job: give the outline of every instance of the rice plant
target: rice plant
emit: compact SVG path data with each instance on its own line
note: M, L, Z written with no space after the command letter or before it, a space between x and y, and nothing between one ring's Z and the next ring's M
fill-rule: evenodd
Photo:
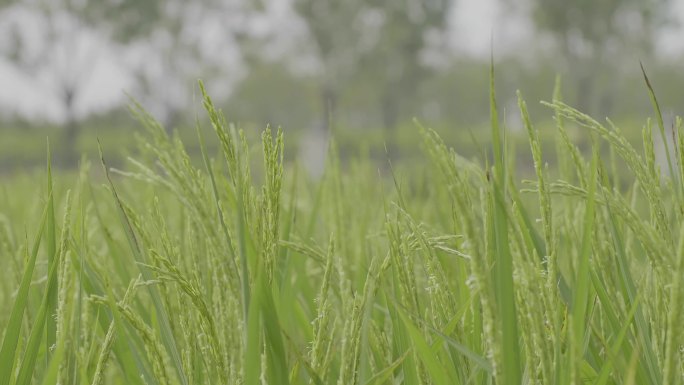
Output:
M492 67L490 92L492 141L489 161L465 159L445 144L436 132L417 123L425 156L420 168L391 164L379 172L367 158L341 160L332 141L323 177L310 179L297 162L285 162L286 140L282 130L264 129L259 145L227 120L199 83L213 136L197 123L200 157L191 156L182 141L168 132L138 104L131 110L145 128L138 153L123 170L108 167L104 150L95 166L85 159L77 176L53 174L48 160L46 176L12 180L0 193L0 249L4 263L0 279L1 326L0 385L47 384L364 384L680 384L684 382L684 225L684 143L681 118L675 121L673 154L667 153L667 173L655 161L653 126L649 119L643 127L643 149L633 147L613 122L596 120L561 102L560 81L548 106L557 126L556 154L545 153L521 93L518 98L535 179L519 181L508 132L498 115ZM582 127L592 146L584 150L570 140L566 127ZM653 88L645 76L661 138L666 131ZM627 170L628 180L618 180L617 169ZM218 142L218 152L209 152L208 140Z

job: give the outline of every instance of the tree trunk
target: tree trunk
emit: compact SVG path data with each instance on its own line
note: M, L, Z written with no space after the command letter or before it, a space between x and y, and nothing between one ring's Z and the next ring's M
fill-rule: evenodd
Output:
M388 92L384 96L382 102L382 117L383 127L386 133L393 131L396 127L398 120L398 102L397 97Z
M577 101L576 108L584 113L591 114L593 115L596 111L594 111L594 106L593 77L589 74L583 73L585 74L580 74L577 80ZM583 69L581 72L585 72Z
M172 136L174 130L179 126L182 121L182 111L178 108L171 106L169 111L161 122L167 135Z
M321 94L321 99L323 111L323 122L319 127L323 129L327 133L331 132L335 125L335 119L337 99L337 93L334 87L329 85L325 85L322 89Z
M78 147L78 139L80 132L80 125L75 115L75 104L76 90L72 87L65 87L63 94L63 103L66 113L66 119L63 127L62 158L63 166L67 168L76 168L78 165L79 156Z

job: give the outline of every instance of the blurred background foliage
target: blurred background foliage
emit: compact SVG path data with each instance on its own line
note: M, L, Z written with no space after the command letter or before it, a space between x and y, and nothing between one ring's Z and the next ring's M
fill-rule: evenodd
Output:
M137 100L168 128L193 144L195 117L200 116L196 82L201 77L229 120L248 130L261 130L265 125L284 126L290 146L315 163L315 147L325 147L332 130L339 142L341 153L367 151L371 156L384 157L385 144L395 156L409 156L417 151L414 118L438 130L451 145L468 155L477 156L477 141L486 141L489 104L487 91L489 55L493 51L496 65L498 94L507 125L514 134L520 127L514 92L519 89L528 100L533 118L552 131L551 113L536 101L550 100L556 77L562 79L564 101L598 118L609 117L625 124L625 134L637 140L650 107L638 62L643 61L668 119L684 106L684 73L681 69L682 45L677 43L684 9L673 0L574 0L495 0L479 1L453 0L196 0L28 0L0 2L0 78L5 85L0 93L0 173L44 164L45 137L50 137L57 164L69 169L76 166L81 153L95 154L98 137L113 155L135 150L134 139L137 125L127 111L128 97Z

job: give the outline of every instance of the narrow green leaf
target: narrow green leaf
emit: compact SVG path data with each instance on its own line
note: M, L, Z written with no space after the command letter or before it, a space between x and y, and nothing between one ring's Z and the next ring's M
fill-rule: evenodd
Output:
M282 337L277 309L266 280L263 276L259 285L261 288L260 298L262 302L262 320L265 332L267 349L268 349L269 368L272 372L272 378L278 380L280 384L289 384L287 357Z
M177 374L183 385L188 385L187 377L184 372L179 351L176 345L176 341L171 329L169 318L156 285L147 285L156 313L160 329L161 339L164 346L170 356ZM109 173L109 169L106 164L100 143L98 142L101 163L106 177L109 183L113 197L117 205L120 220L125 232L129 245L141 274L145 280L153 280L152 274L148 267L147 261L141 249L133 228L131 225L120 198Z
M25 308L27 303L28 295L41 239L45 228L48 214L49 204L46 204L32 247L25 266L21 282L12 308L0 351L0 385L9 385L14 368L17 356L17 346L21 331L21 325Z
M394 361L388 366L377 373L370 378L363 384L368 385L378 385L385 384L392 376L395 370L397 369L410 353L412 351L407 351Z
M397 306L389 306L388 309L390 315L390 319L392 323L393 337L392 341L394 350L400 354L411 351L411 339L407 327L400 317ZM403 375L404 383L409 385L418 384L417 364L414 359L413 354L409 354L401 364ZM386 302L389 302L389 298L386 298ZM393 279L397 279L396 278L393 274ZM385 293L387 297L390 294Z
M434 384L457 384L459 380L449 377L448 373L443 366L443 364L438 361L436 355L433 354L429 345L422 334L400 307L395 306L397 313L403 322L406 328L418 357L425 366Z
M493 370L492 366L486 358L476 353L465 345L460 343L454 339L434 328L428 325L426 325L431 331L439 336L448 344L453 347L459 352L479 366L482 369L489 374L493 374Z
M246 332L247 338L246 343L244 363L244 384L255 384L259 383L261 374L261 354L263 343L262 339L261 320L261 302L259 296L260 292L258 289L251 297L248 312L248 321L246 325Z
M205 143L202 135L200 126L198 121L196 121L196 131L198 138L203 161L211 182L212 190L217 212L217 216L227 242L228 249L230 253L231 261L234 268L237 272L236 255L228 228L225 222L223 212L221 208L219 193L214 173L211 166L211 163L207 154ZM200 79L199 85L204 97L208 98L202 81Z
M626 318L618 332L610 349L611 353L608 358L604 363L594 384L595 385L604 385L608 383L615 359L618 355L626 335L632 322L635 313L636 313L640 301L638 299L632 303L632 304Z
M653 88L648 77L644 68L643 63L640 62L640 66L648 91L650 100L655 113L663 144L665 150L666 158L668 166L669 174L672 178L677 178L677 174L674 173L672 158L671 156L663 119L660 107L658 102ZM679 194L679 183L674 183L677 188Z
M624 242L617 226L617 220L609 205L606 206L609 218L609 228L611 232L611 236L616 253L616 262L618 267L619 279L620 284L617 287L623 297L628 299L632 303L637 302L638 293L636 284L630 271L630 261L628 260ZM658 365L658 360L653 349L650 327L643 313L642 307L639 304L634 317L640 349L634 349L643 352L644 357L636 361L637 368L645 367L646 374L648 375L648 381L652 384L662 384L662 373ZM642 370L637 370L635 375L642 375ZM646 377L640 380L646 382Z
M48 269L51 269L56 262L57 255L55 213L54 202L53 183L51 165L51 154L48 140L47 147L47 183L48 205L48 211L46 236L48 259ZM48 351L46 357L49 361L51 354L50 347L54 346L56 339L56 321L54 317L57 307L57 299L58 283L56 279L48 288L47 297L48 295L47 340Z
M505 201L506 197L506 175L505 146L501 143L494 83L494 65L492 56L490 64L490 113L494 152L494 173L495 177L491 189L491 216L493 223L494 238L496 254L494 258L494 276L497 311L497 321L502 332L501 350L503 355L502 374L504 383L513 385L521 383L521 369L517 314L515 300L515 290L513 282L513 262L510 250L508 230L508 215Z
M592 251L592 242L594 234L595 214L595 196L597 180L598 154L595 153L592 159L590 172L589 189L587 194L582 240L579 257L579 264L575 281L575 292L572 312L574 339L575 347L579 349L584 346L587 307L588 305L591 285L590 276L590 259ZM584 352L577 350L578 358L582 356Z
M50 299L50 289L57 279L58 265L57 260L55 260L49 271L47 284L44 296L37 315L30 333L23 359L20 368L15 385L27 385L31 384L32 377L34 372L35 364L37 360L40 346L44 335L47 315Z

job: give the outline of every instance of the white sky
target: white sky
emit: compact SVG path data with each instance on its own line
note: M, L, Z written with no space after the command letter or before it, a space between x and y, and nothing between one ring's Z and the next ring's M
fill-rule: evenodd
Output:
M455 47L473 55L485 58L490 54L490 40L493 35L495 52L505 54L514 49L518 49L527 41L535 42L535 32L533 26L525 9L526 0L518 0L517 7L513 13L501 6L501 0L462 0L456 2L452 17L456 26L452 34ZM681 57L684 52L684 0L673 0L671 4L671 15L681 24L662 32L657 42L657 52L664 57Z
M453 27L451 31L452 48L458 51L481 57L488 57L493 38L495 52L506 54L513 49L519 49L524 42L534 41L534 33L532 26L523 10L519 10L514 14L506 13L498 0L459 0L452 13ZM59 121L64 119L64 112L55 85L48 68L41 73L30 76L17 70L4 58L0 58L0 117L9 113L14 113L39 120L43 119ZM92 69L88 76L87 84L82 88L77 103L78 115L86 115L94 111L102 111L122 103L126 99L125 91L131 89L134 81L119 59L105 49L100 49L100 54L94 57L89 63ZM663 34L658 43L659 52L666 56L680 57L684 51L684 27L680 26ZM684 25L684 1L674 1L672 11ZM104 46L96 37L81 36L79 45L97 44Z
M484 58L490 56L492 41L496 52L505 53L533 34L531 26L523 12L507 13L500 7L500 1L494 0L457 1L451 15L454 27L451 33L454 49Z

